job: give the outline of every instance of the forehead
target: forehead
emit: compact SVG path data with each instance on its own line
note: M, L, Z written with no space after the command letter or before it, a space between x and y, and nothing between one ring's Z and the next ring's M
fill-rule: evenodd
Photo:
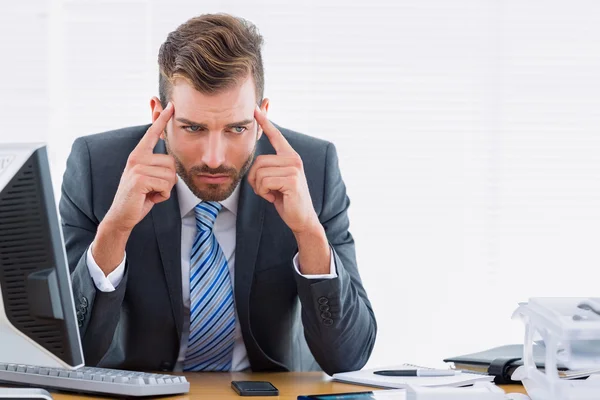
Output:
M198 122L208 123L212 121L220 120L252 118L254 109L256 103L254 82L251 75L238 85L218 93L209 95L199 92L189 83L183 79L176 79L173 83L171 94L171 100L173 103L175 111L175 118L179 117L184 118Z

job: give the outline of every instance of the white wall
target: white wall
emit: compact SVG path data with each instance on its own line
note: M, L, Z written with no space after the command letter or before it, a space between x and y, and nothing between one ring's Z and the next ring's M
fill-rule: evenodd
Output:
M206 12L224 11L246 17L258 25L265 38L266 95L272 99L271 118L282 125L336 142L351 200L351 230L355 236L361 273L378 317L379 335L370 365L384 365L402 361L436 365L442 358L522 339L522 327L509 319L518 301L541 295L598 295L600 218L600 50L600 3L595 1L443 0L301 1L184 1L33 0L0 3L0 141L48 141L57 194L72 140L77 136L150 121L149 98L156 93L156 53L167 33L191 16Z

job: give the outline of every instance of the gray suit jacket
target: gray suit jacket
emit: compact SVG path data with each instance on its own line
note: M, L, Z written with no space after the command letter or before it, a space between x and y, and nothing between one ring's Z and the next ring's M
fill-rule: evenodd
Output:
M237 220L235 264L235 302L251 367L255 371L296 371L321 369L330 374L362 368L370 356L376 338L376 321L357 269L353 239L348 231L349 223L347 212L349 201L339 170L337 156L333 144L281 128L283 134L302 159L314 207L324 228L333 251L338 278L330 280L307 280L294 271L292 259L297 251L296 239L271 204L255 194L245 178L241 183ZM127 259L125 276L114 292L106 293L97 290L88 272L86 252L94 238L98 226L110 208L129 155L149 127L145 125L79 138L74 142L64 175L60 210L86 364L114 368L141 370L172 370L177 360L184 317L181 280L181 219L175 187L169 200L154 206L150 213L134 228L126 247ZM276 153L264 134L257 144L257 155ZM164 141L160 140L154 153L165 153Z

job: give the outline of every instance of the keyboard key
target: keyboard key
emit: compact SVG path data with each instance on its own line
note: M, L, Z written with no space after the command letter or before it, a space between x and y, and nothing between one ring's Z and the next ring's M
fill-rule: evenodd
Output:
M115 383L128 383L130 378L125 376L119 376L115 378Z
M65 370L62 370L60 371L58 376L60 377L67 378L69 377L69 372Z
M51 376L57 377L59 372L57 369L50 369L48 375Z
M7 367L7 371L15 372L16 370L16 365L14 364L8 364Z
M5 371L7 368L7 364L0 363L0 370L1 370Z
M103 381L103 376L99 373L95 373L97 374L93 374L92 380L94 381L98 381L99 382Z
M37 374L38 374L39 368L40 367L32 366L27 366L26 373Z
M24 365L18 365L17 368L17 372L26 372L27 367Z
M44 367L41 367L38 372L39 375L48 375L49 373L49 369Z
M152 377L145 377L144 380L146 384L152 385L156 385L157 383L157 382L156 378Z
M73 371L69 372L69 378L79 379L83 379L84 374L82 372L76 371Z

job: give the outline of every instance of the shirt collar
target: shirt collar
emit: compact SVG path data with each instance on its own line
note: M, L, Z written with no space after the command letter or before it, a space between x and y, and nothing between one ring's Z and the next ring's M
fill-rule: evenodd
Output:
M192 211L201 200L194 194L183 180L178 175L178 179L176 185L181 218L182 218ZM239 198L240 182L230 196L226 199L220 202L223 207L237 216L237 211Z

